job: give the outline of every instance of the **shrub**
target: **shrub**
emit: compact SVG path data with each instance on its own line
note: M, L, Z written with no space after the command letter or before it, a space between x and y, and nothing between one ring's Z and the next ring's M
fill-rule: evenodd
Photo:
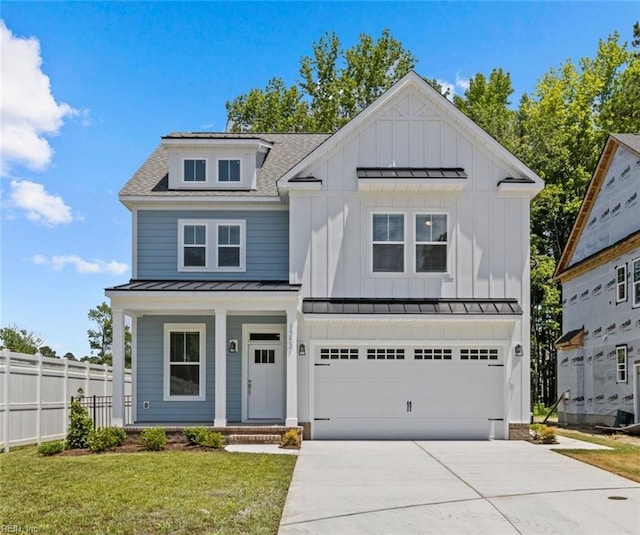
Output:
M126 434L122 428L114 427L107 427L99 429L93 430L89 433L87 440L89 449L93 452L101 452L122 445L126 437Z
M298 430L294 429L290 429L283 434L281 439L280 446L282 448L299 448L301 443L300 435Z
M222 434L201 426L198 427L185 428L183 432L185 436L190 444L203 446L203 447L219 449L223 447L224 443L224 439Z
M75 398L71 404L70 411L70 422L67 437L67 446L71 449L84 448L88 447L87 441L89 434L93 429L93 422L89 415L87 409L80 403L83 397L81 389L78 389L78 398Z
M142 431L140 438L140 442L145 449L151 451L158 451L163 450L167 442L165 430L161 428L147 428Z
M545 428L546 430L547 426L543 424L539 423L535 423L530 425L530 430L532 434L533 439L536 440L540 440L541 438L541 433Z
M65 445L64 441L58 441L54 442L49 442L41 444L37 449L37 452L39 455L46 456L54 455L60 453L65 449Z
M555 429L554 429L550 427L547 427L543 430L542 430L540 434L543 444L552 444L556 443L556 438Z

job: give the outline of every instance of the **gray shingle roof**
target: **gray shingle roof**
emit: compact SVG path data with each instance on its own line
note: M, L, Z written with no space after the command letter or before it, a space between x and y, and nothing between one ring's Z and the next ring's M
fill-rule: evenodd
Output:
M266 158L263 166L258 172L255 190L248 191L244 190L168 190L168 167L167 148L161 145L156 149L120 191L120 196L152 196L156 197L169 196L278 196L276 182L281 176L326 139L331 134L286 134L202 133L172 133L162 139L259 139L270 142L273 146Z
M316 298L305 298L303 302L303 314L350 314L431 315L437 314L458 315L522 315L523 311L516 299L424 299L410 298L406 299L396 298L392 299L376 298L336 298L332 299Z

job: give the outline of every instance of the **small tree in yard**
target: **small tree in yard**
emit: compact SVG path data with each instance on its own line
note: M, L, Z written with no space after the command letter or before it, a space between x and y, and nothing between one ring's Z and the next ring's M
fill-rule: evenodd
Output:
M95 308L90 310L88 314L88 318L97 325L97 329L89 329L87 332L90 348L98 352L96 357L85 358L92 363L112 365L112 359L111 348L113 341L113 324L112 311L109 305L105 301ZM131 340L132 336L128 324L125 328L125 366L131 368Z
M87 440L91 431L93 430L93 422L88 413L87 409L82 405L83 393L82 389L79 389L77 397L72 401L70 409L70 423L67 435L67 445L70 449L87 448L88 444Z

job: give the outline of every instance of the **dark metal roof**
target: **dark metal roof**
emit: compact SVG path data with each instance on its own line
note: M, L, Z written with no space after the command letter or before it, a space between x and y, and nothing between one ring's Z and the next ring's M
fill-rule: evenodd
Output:
M447 314L452 315L522 315L523 311L516 299L429 299L409 298L405 299L349 298L326 299L322 298L305 298L303 302L302 313L309 314L393 314L404 315L408 314L425 315Z
M534 180L529 178L523 177L515 178L517 177L506 177L498 182L497 184L498 186L503 183L512 184L535 184Z
M399 178L422 179L466 179L467 175L463 168L456 168L406 167L357 167L357 174L358 178L375 179Z
M131 280L130 282L122 285L107 288L107 290L116 291L190 291L228 292L237 291L278 291L276 292L288 291L297 292L301 285L292 285L285 281L210 281L182 280L178 281L174 280Z
M322 183L322 180L313 176L308 176L304 177L297 177L292 178L287 182L302 183Z

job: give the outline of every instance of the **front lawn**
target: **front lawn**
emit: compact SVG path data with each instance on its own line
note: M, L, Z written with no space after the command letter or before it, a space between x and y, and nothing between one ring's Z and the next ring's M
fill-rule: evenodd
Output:
M108 534L204 534L277 533L282 510L295 463L296 456L251 454L199 451L174 451L122 454L40 457L35 455L35 448L29 447L0 455L0 479L2 486L0 505L0 525L13 527L21 533Z
M593 436L589 434L566 430L558 429L557 433L563 436L607 446L613 448L613 450L556 450L557 452L617 474L640 483L640 447L626 442Z

